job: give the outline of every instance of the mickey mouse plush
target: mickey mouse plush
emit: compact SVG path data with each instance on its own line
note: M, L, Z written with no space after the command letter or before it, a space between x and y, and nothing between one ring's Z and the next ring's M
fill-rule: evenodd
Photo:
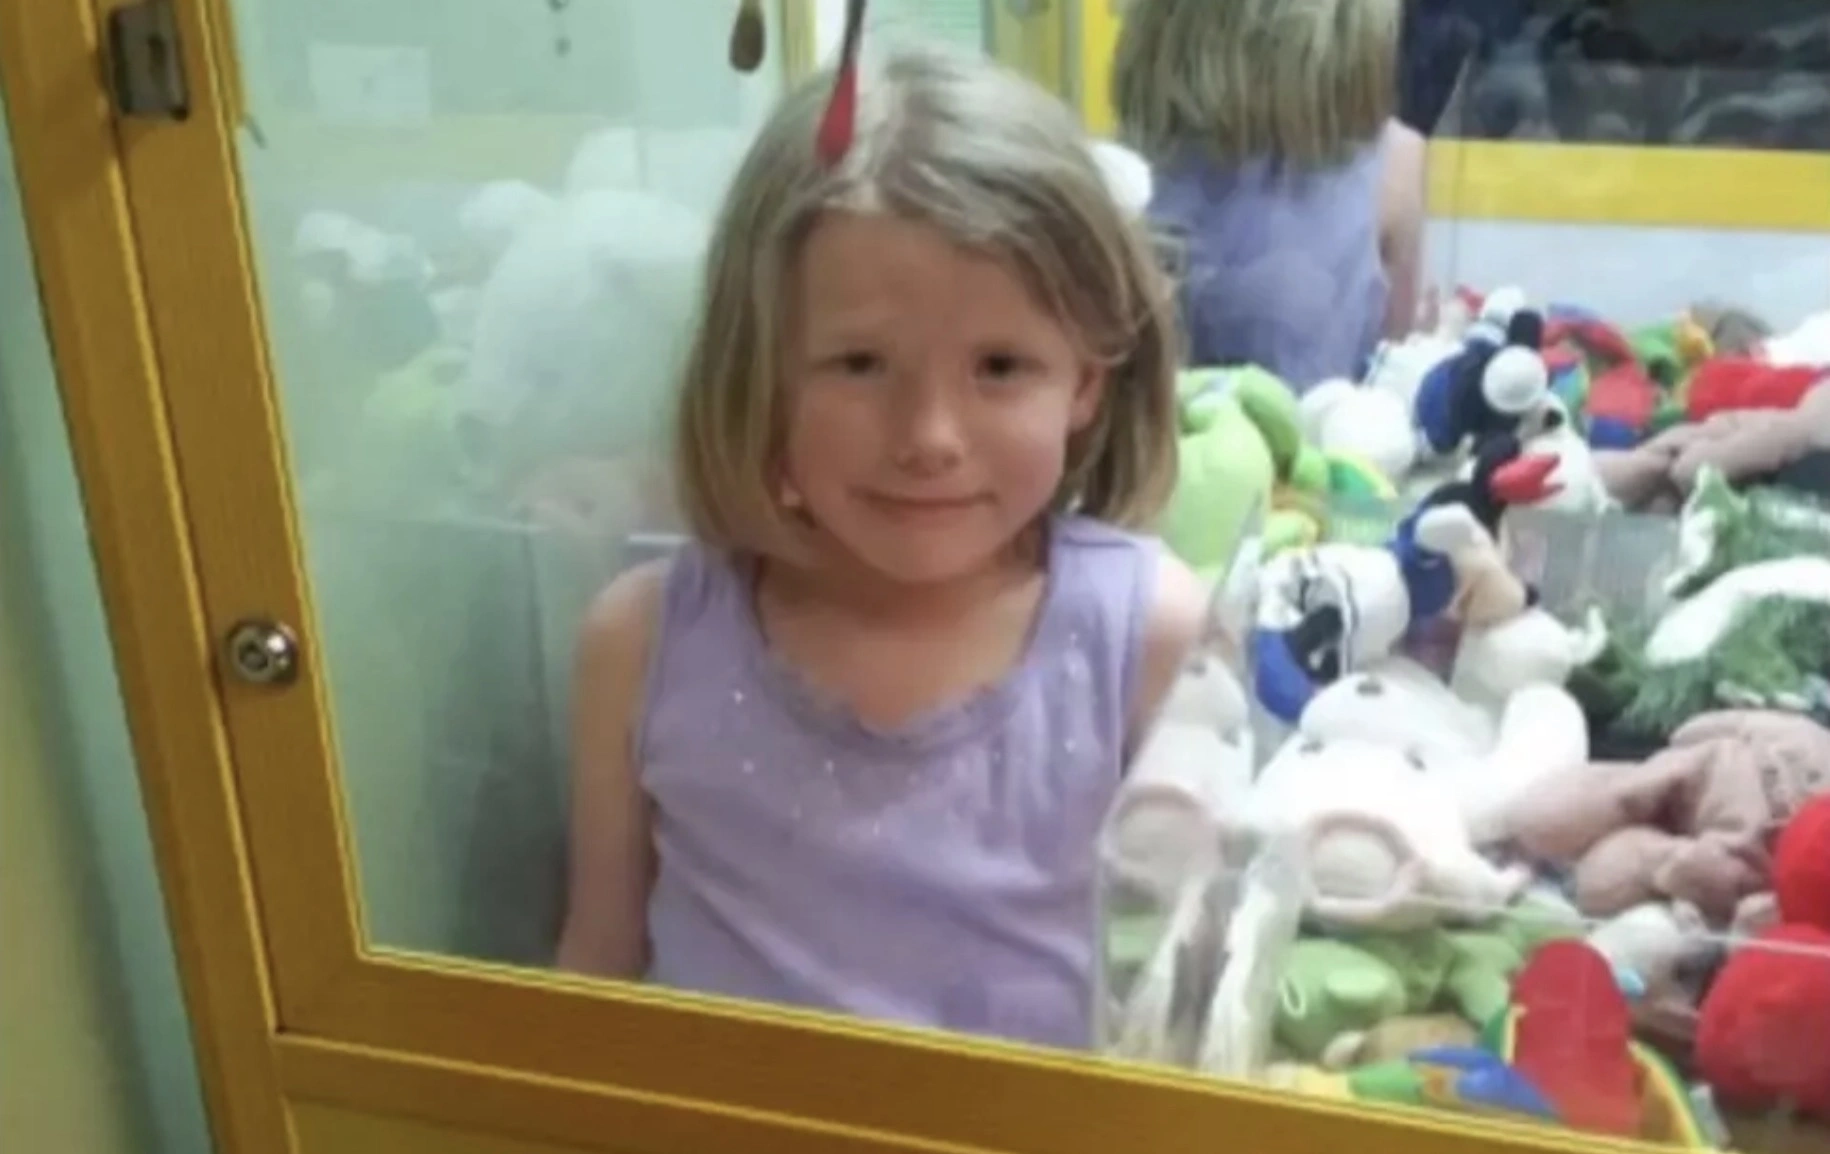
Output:
M1550 397L1549 373L1541 352L1544 328L1542 313L1524 307L1521 293L1502 291L1490 295L1459 352L1434 366L1421 381L1413 404L1413 417L1425 445L1437 455L1450 455L1471 440L1479 444L1495 434L1512 433Z

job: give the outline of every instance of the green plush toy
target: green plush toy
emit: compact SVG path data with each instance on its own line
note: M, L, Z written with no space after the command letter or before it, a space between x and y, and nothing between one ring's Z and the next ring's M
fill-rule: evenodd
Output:
M1225 571L1253 520L1268 508L1276 477L1272 451L1230 387L1230 376L1250 370L1185 372L1179 382L1180 437L1178 482L1162 524L1163 537L1176 554L1202 575L1213 576Z
M1303 938L1292 945L1283 964L1273 1030L1276 1041L1302 1062L1320 1062L1345 1038L1350 1038L1408 1010L1411 1002L1401 972L1361 947L1329 938Z
M1327 455L1304 440L1297 397L1280 378L1256 366L1185 371L1177 385L1180 416L1180 478L1163 525L1165 539L1181 558L1204 575L1215 576L1227 566L1255 518L1261 518L1265 554L1310 544L1326 537L1379 540L1390 530L1395 491L1377 470L1343 455Z
M1830 554L1830 514L1773 492L1738 493L1713 469L1703 470L1679 519L1679 567L1667 583L1676 604L1659 616L1612 627L1608 648L1571 678L1570 688L1593 716L1606 719L1611 731L1628 739L1664 739L1692 716L1720 708L1776 708L1830 716L1830 690L1823 678L1830 665L1830 591L1798 585L1768 595L1735 599L1722 597L1731 574L1773 561ZM1649 660L1647 644L1682 611L1696 618L1719 617L1713 635L1682 660ZM1720 614L1697 613L1711 598L1732 606Z
M1438 926L1393 933L1376 933L1344 938L1304 938L1291 948L1284 965L1274 1031L1276 1039L1297 1061L1330 1063L1357 1050L1358 1039L1379 1024L1400 1015L1450 1011L1477 1029L1509 1006L1512 977L1542 942L1581 935L1582 925L1566 911L1527 899L1478 929L1450 929Z

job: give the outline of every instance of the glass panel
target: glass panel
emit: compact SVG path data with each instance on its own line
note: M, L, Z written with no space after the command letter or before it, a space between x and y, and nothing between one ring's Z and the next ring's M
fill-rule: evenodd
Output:
M738 4L476 0L434 23L409 4L303 1L234 5L251 115L238 143L252 229L354 842L367 935L378 946L534 966L553 966L567 905L568 787L574 651L587 606L620 572L676 549L682 523L671 502L666 444L714 218L742 155L786 87L785 58L830 58L839 44L844 3L763 5L768 52L759 70L741 75L726 58ZM927 42L978 55L990 37L983 4L909 0L871 4L868 51ZM951 976L947 1021L1023 1021L1025 991L989 1007L979 976ZM1040 1032L1084 1042L1088 999L1082 987ZM1090 907L1077 912L1066 952L1090 959ZM735 737L717 750L736 774L754 759ZM1100 806L1084 813L1078 846L1085 861ZM817 1004L832 1000L784 988L782 998ZM791 29L807 33L810 46L784 43Z
M240 151L355 834L369 934L382 945L536 964L551 963L562 910L567 706L572 641L585 604L608 579L673 527L657 453L713 214L742 151L782 87L782 21L768 15L769 58L750 76L727 64L732 5L465 0L462 12L434 21L412 4L303 1L236 5L254 117Z
M0 521L7 542L0 550L0 908L5 911L4 965L0 965L0 1034L9 1053L0 1113L9 1148L121 1154L205 1154L212 1149L193 1047L114 665L29 244L4 108L0 108Z
M1516 287L1551 313L1550 345L1607 340L1646 349L1693 321L1696 334L1712 338L1684 363L1641 364L1663 390L1683 392L1703 353L1756 355L1760 338L1792 334L1805 325L1806 361L1822 357L1809 322L1830 304L1830 155L1799 144L1770 148L1750 137L1725 143L1759 150L1725 155L1661 148L1568 154L1449 145L1433 152L1426 278L1440 295ZM1492 76L1472 65L1446 107L1439 129L1446 138L1481 139L1495 123ZM1619 120L1616 144L1658 144L1670 99L1656 95ZM1737 82L1736 75L1641 68L1634 74L1652 90L1717 90ZM1602 65L1562 65L1571 92L1603 92L1609 69ZM1603 354L1581 358L1582 387L1617 364ZM1599 105L1564 104L1565 113L1592 122L1604 118ZM1575 334L1578 321L1598 321L1615 335ZM1521 139L1555 138L1555 132L1520 129ZM1563 348L1553 360L1573 369L1572 352Z
M296 0L238 11L256 117L242 149L372 940L389 947L552 966L563 920L600 900L638 909L649 957L605 936L566 959L580 968L1084 1049L1090 1036L1117 1053L1359 1099L1462 1108L1541 1102L1557 1121L1590 1128L1712 1143L1716 1100L1759 1150L1801 1133L1819 1089L1626 1033L1655 978L1699 1017L1715 959L1771 887L1771 813L1736 831L1737 900L1695 910L1682 881L1648 865L1658 954L1607 909L1584 903L1569 854L1517 852L1473 819L1482 773L1540 774L1553 751L1596 780L1658 772L1663 748L1614 767L1574 675L1608 676L1580 630L1606 590L1628 639L1665 608L1638 579L1670 570L1687 540L1668 517L1631 558L1620 535L1539 533L1537 552L1508 550L1493 504L1596 506L1625 500L1582 469L1602 447L1633 451L1707 391L1801 389L1825 362L1823 227L1808 230L1810 157L1797 157L1784 232L1539 227L1491 211L1476 149L1445 173L1378 118L1292 184L1267 155L1218 173L1128 169L1126 199L1165 227L1197 364L1152 413L1113 407L1116 436L1175 444L1181 474L1161 532L1214 590L1208 639L1128 772L1144 573L1061 530L1042 554L1055 569L984 630L1012 641L997 661L939 644L961 632L954 612L910 638L881 624L828 643L829 604L784 599L770 572L682 544L664 445L703 291L746 292L750 273L700 284L715 215L742 156L783 90L780 12L767 8L771 56L748 77L725 61L734 6L477 0L433 28L403 6ZM1014 407L1061 384L1047 325L1012 336L988 320L1046 300L1097 318L1139 286L1078 296L1115 266L1074 231L997 307L972 308L1010 283L945 248L893 292L874 283L819 289L808 258L771 293L807 361L788 417L742 401L748 377L707 398L694 424L697 473L751 471L698 518L737 539L764 523L866 506L911 600L982 493L938 490L953 473L951 413L924 393L930 344L976 372L1039 382L985 390ZM647 844L567 873L569 734L629 701L640 791L581 812L648 821ZM574 710L573 661L588 604L617 574L661 555L675 558L646 664ZM1355 700L1369 670L1396 670L1417 700L1350 716L1365 773L1309 778L1311 705ZM1576 718L1578 737L1511 717L1518 686L1456 680L1481 626L1519 619L1543 647L1498 664ZM983 9L876 4L870 44L995 41ZM1541 996L1566 1015L1556 1039L1589 1031L1598 1101L1566 1102L1568 1067L1504 1033ZM1723 850L1698 811L1702 770L1684 779L1685 829L1619 821L1638 840ZM1466 884L1453 906L1376 900L1382 838L1406 885ZM879 466L901 483L808 484L808 460ZM956 221L1011 246L1036 239L977 202ZM1337 965L1381 909L1388 966ZM799 444L799 406L830 383L839 417ZM830 59L842 4L809 5L812 55ZM1460 1049L1419 1062L1409 1019L1427 1014ZM883 450L868 420L888 395L914 449ZM1024 41L1024 65L1059 55L1079 15ZM1424 499L1467 512L1431 537L1405 514ZM1516 933L1525 893L1552 906L1558 934ZM1314 845L1338 820L1372 837L1325 862ZM1067 430L1092 392L1005 431ZM999 212L1064 202L1031 192L987 179ZM1666 402L1624 435L1608 397ZM945 164L901 172L936 197L960 191ZM1364 1094L1347 1072L1393 1054L1392 1081ZM1492 460L1482 420L1535 440ZM1527 965L1546 938L1573 943L1547 979ZM1811 693L1759 698L1814 727ZM767 373L768 341L735 341L732 359ZM831 319L883 296L896 321ZM771 452L713 435L744 417ZM1339 992L1365 1020L1308 1019ZM857 274L902 268L883 236ZM1394 308L1419 268L1433 307ZM1806 691L1822 654L1786 653ZM1127 313L1114 343L1162 333ZM1744 759L1733 781L1758 791L1770 775ZM1391 187L1405 190L1406 215L1381 211ZM1002 107L985 131L1028 127ZM1463 1086L1456 1062L1492 1079ZM709 331L747 336L720 314Z
M1102 836L1102 953L1096 1026L1105 1053L1347 1101L1519 1117L1683 1147L1830 1149L1827 1067L1789 1047L1829 1025L1830 925L1815 898L1818 826L1830 815L1830 659L1822 640L1830 565L1830 172L1821 107L1829 29L1820 4L1408 2L1403 115L1438 139L1426 154L1391 136L1377 159L1284 166L1295 144L1230 157L1227 94L1157 76L1184 103L1184 134L1155 156L1153 218L1171 237L1196 368L1183 379L1181 480L1163 531L1174 550L1217 580L1219 619L1239 638L1251 699L1242 718L1218 660L1185 671L1151 740L1132 762ZM1402 274L1392 189L1425 189L1420 314L1368 326L1364 270L1387 292ZM1745 822L1696 807L1744 772ZM1453 583L1430 587L1424 560L1452 571Z

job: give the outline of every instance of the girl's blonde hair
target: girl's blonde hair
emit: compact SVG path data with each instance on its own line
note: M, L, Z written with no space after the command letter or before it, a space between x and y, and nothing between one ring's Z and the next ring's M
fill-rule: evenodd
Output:
M828 168L815 155L816 130L832 85L831 75L816 77L785 98L750 149L725 199L707 258L702 313L688 358L676 417L676 496L693 535L712 547L756 555L795 555L795 521L779 504L788 405L783 378L792 277L801 248L819 216L828 211L890 214L931 225L953 241L1004 260L1034 295L1109 370L1101 409L1090 427L1070 441L1066 469L1053 506L1127 526L1143 526L1159 512L1174 484L1176 444L1174 384L1179 347L1172 286L1159 270L1143 227L1117 207L1074 114L1050 95L985 60L930 48L899 51L861 77L854 143L842 161Z
M1114 61L1111 97L1124 140L1155 162L1194 150L1229 161L1266 156L1304 166L1335 162L1378 135L1395 109L1402 0L1130 0Z

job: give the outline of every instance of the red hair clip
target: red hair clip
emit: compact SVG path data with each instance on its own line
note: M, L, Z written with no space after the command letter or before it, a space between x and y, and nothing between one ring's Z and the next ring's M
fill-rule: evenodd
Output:
M858 90L858 55L865 15L866 0L848 0L840 57L833 88L819 126L816 141L817 154L822 163L831 166L840 162L850 150L855 137Z

